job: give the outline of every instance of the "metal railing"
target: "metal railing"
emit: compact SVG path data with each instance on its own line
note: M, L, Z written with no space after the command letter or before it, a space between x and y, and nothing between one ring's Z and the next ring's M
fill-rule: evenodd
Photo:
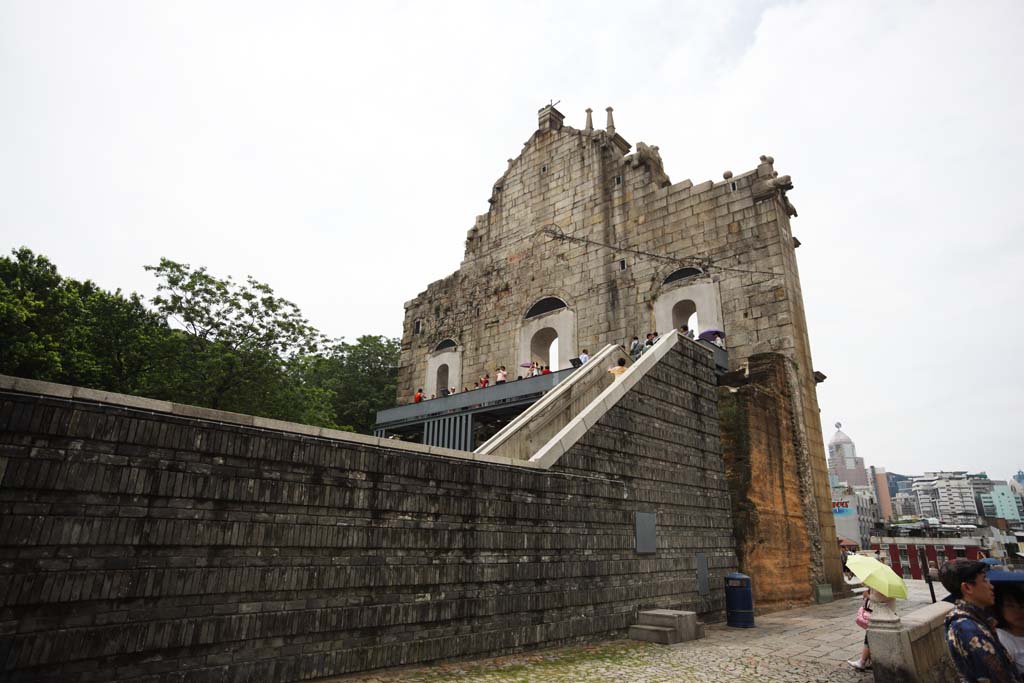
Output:
M377 428L418 421L426 418L464 411L468 409L483 408L509 403L513 403L543 394L553 388L572 373L576 368L567 368L549 374L509 381L505 383L468 391L379 411L376 418Z

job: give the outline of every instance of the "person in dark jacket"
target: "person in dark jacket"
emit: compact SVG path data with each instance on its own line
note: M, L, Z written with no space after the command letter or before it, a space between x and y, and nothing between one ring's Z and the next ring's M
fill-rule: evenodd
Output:
M996 620L990 611L995 601L994 589L985 574L989 566L981 562L959 558L944 564L940 572L940 579L943 585L956 600L954 608L946 617L947 643L952 659L962 681L974 683L983 679L995 683L1024 683L1008 653L996 635Z

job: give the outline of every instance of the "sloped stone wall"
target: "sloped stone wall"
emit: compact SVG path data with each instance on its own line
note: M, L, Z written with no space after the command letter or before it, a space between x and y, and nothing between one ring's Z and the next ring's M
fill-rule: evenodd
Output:
M0 381L0 681L293 681L447 658L504 653L624 632L641 608L674 606L697 610L711 621L724 616L723 574L736 568L727 490L717 441L710 360L676 354L617 405L550 470L432 454L426 447L396 446L384 440L323 438L300 426L265 429L238 423L244 417L204 410L191 418L155 401L67 398L67 387L38 384L35 392L15 391L9 377ZM635 512L657 512L659 550L653 556L634 553ZM699 594L695 558L700 551L708 559L710 592Z

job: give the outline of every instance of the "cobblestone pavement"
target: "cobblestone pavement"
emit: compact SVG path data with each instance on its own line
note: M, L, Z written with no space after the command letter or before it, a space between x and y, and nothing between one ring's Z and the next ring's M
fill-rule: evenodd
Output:
M822 605L807 606L757 617L755 629L736 629L720 624L710 625L703 640L667 646L624 640L546 650L501 658L382 671L336 680L351 683L700 683L718 681L782 682L780 681L866 683L874 680L871 674L854 672L845 662L859 655L865 633L853 621L860 598L853 597ZM924 581L908 581L909 600L897 602L897 613L905 613L931 601ZM938 598L946 592L936 583Z

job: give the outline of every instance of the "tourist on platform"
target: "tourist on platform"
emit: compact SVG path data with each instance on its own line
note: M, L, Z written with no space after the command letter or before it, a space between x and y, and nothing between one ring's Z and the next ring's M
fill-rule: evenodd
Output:
M587 349L583 349L579 356L579 360L581 364L586 364L590 358Z
M645 353L653 346L654 340L654 335L651 333L647 333L643 348L641 353Z
M551 371L549 367L550 366L544 365L541 371L541 375L544 375L551 374Z
M541 369L539 364L535 360L531 366L529 375L530 377L539 376L541 373Z
M474 386L473 389L476 390L480 388L480 382L474 382Z
M683 324L680 328L680 333L685 337L692 340L695 338L692 329L691 331L687 324Z
M986 575L989 566L979 561L959 558L945 563L939 571L942 584L956 600L954 609L948 613L945 620L948 649L961 680L973 682L985 679L993 683L1019 683L1023 680L1009 654L996 634L996 621L990 611L995 602L994 590Z
M633 336L629 349L629 354L631 358L634 362L639 358L642 352L642 345L637 336Z
M490 380L489 373L485 373L485 375L480 378L480 384L481 388L486 388L490 384Z
M496 371L495 384L502 384L506 383L507 379L507 372L505 366L500 366Z
M852 574L851 573L847 566L847 560L849 556L848 550L842 545L842 541L837 541L841 554L841 560L843 573L848 577Z
M995 613L998 623L997 634L998 638L1008 652L1017 669L1018 674L1024 674L1024 582L1019 581L1005 583L1001 582L995 586Z
M449 390L449 395L453 395L458 392L456 392L456 388L455 386L451 386Z
M467 386L464 386L463 390L461 391L465 392L468 392L469 390Z
M608 369L609 373L613 374L615 380L620 379L622 375L626 370L626 360L623 358L619 358L616 365Z
M414 403L418 403L423 401L424 397L422 388L419 388L414 395L413 400Z

